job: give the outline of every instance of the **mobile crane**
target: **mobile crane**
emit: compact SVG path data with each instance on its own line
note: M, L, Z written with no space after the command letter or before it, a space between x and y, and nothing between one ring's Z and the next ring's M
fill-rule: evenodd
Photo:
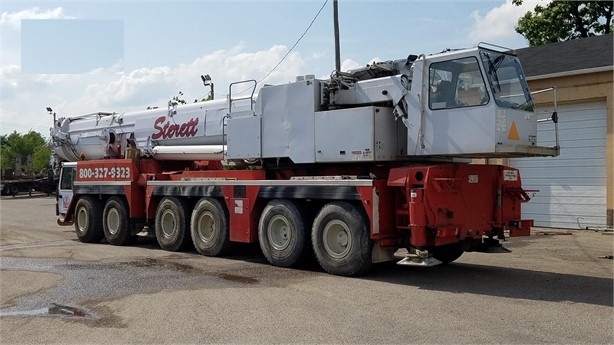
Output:
M258 243L265 257L272 265L288 267L296 264L311 252L324 270L332 274L350 276L366 273L376 262L394 260L397 249L408 249L399 264L428 266L455 261L464 251L505 252L500 242L508 236L529 236L532 220L521 220L521 203L530 200L516 168L494 164L471 164L471 159L542 156L557 156L560 148L538 146L536 112L519 60L512 51L483 43L475 47L370 64L347 72L333 72L328 80L320 80L308 75L286 84L258 88L254 79L230 84L227 99L125 113L99 113L55 119L51 132L56 160L63 163L56 210L59 225L73 225L81 242L100 242L103 238L112 245L128 245L141 235L155 236L162 250L177 251L193 246L198 253L210 256L225 255L234 243Z

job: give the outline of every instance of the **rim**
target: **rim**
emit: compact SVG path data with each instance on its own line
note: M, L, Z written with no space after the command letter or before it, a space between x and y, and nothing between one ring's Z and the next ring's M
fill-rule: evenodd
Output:
M161 229L164 237L167 238L171 237L176 231L176 227L177 223L176 218L173 212L169 210L165 210L162 214L161 219Z
M78 231L82 233L86 231L87 229L87 225L89 220L89 216L87 210L83 207L82 207L78 209L77 214L77 219Z
M207 243L212 242L215 238L216 234L215 229L215 222L214 217L212 213L208 211L202 213L198 219L197 226L197 233L200 240Z
M268 224L267 231L267 237L269 241L273 248L279 251L286 249L289 245L292 238L292 234L290 225L287 219L280 215L275 215Z
M106 218L107 222L107 229L110 234L115 235L119 232L120 217L119 213L116 208L111 208L108 212Z
M339 220L332 220L326 224L323 233L323 240L324 248L331 257L338 259L345 257L349 252L352 246L352 241L349 228L346 223Z

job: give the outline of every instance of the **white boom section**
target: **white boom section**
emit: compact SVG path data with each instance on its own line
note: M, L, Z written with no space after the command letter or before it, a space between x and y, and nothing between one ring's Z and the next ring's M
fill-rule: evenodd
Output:
M195 146L199 149L190 149L194 154L194 150L218 152L224 143L223 128L223 121L228 112L227 102L223 100L216 100L179 106L166 109L154 109L120 114L114 113L101 113L69 118L59 118L51 132L54 148L54 153L63 160L70 161L80 160L82 156L86 159L118 158L124 156L124 151L127 146L135 146L144 154L154 154L153 149L158 146ZM171 152L167 149L161 148L156 151L158 157L165 159L171 159ZM184 149L174 159L190 159L184 152L189 151ZM207 145L218 145L210 149L203 149ZM220 158L218 154L214 157Z

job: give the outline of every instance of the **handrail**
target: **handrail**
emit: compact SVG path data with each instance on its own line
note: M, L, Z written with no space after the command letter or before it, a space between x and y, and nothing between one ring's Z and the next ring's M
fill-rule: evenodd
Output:
M68 118L68 119L71 123L73 121L91 117L96 117L101 118L104 116L108 116L117 115L117 113L113 112L114 113L104 112L96 112L98 113L94 113L76 116Z
M251 80L246 80L242 81L234 82L229 85L229 92L228 96L229 108L229 112L232 112L232 107L233 101L238 100L246 99L250 99L250 110L254 111L253 110L253 96L255 92L257 84L257 81L253 79L249 79ZM253 83L252 91L249 97L245 96L237 98L233 98L232 95L232 90L234 85L244 84L245 83ZM242 91L238 93L241 93L245 91L249 89L247 89Z
M555 147L560 148L559 142L558 121L558 116L557 97L556 86L554 86L549 88L533 91L532 90L531 95L539 94L552 91L553 93L553 112L550 118L542 119L538 120L535 122L540 123L552 121L555 127Z

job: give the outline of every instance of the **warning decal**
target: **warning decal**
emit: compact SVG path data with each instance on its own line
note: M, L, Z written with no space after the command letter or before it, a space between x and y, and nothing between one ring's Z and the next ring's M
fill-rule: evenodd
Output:
M509 130L507 138L511 140L519 140L519 134L514 120L512 123Z
M504 181L518 181L518 171L516 170L504 170L503 173Z

